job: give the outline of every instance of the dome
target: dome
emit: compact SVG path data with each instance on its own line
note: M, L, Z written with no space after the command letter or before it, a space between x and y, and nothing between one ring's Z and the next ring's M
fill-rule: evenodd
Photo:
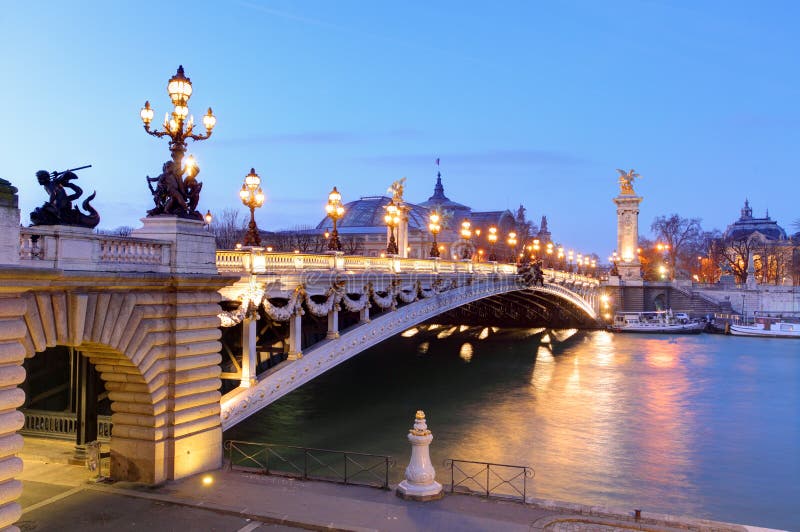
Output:
M370 197L363 197L358 200L344 204L345 214L336 226L340 228L358 228L381 227L385 226L384 218L385 212L384 207L389 204L391 198L383 196L374 196ZM409 208L409 229L427 231L427 225L428 209L418 205L408 203L404 204ZM317 229L322 230L332 227L332 221L326 217L317 225Z
M771 219L768 214L763 218L754 218L752 215L752 209L749 205L749 201L746 200L744 206L741 211L740 219L728 226L724 234L725 239L734 241L747 239L753 234L758 233L768 240L773 241L781 241L787 239L787 235L784 229L777 224L777 222Z

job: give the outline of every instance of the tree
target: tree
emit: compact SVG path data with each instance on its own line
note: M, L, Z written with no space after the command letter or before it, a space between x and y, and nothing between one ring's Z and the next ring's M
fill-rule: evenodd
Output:
M241 241L246 229L246 223L244 218L240 218L240 213L237 209L227 208L212 219L210 230L215 237L217 249L230 250L234 249L237 243Z
M714 241L714 250L713 254L722 258L721 263L725 268L732 272L738 284L742 284L746 283L748 275L747 271L748 265L754 246L752 239L748 238L744 238L736 240L727 240L722 238Z
M692 243L697 241L702 236L702 231L699 218L684 218L675 213L669 216L658 216L651 225L651 230L658 240L668 246L666 253L669 258L670 278L674 279L676 275L687 276L692 269L692 264L696 262L696 255L685 253L690 249Z

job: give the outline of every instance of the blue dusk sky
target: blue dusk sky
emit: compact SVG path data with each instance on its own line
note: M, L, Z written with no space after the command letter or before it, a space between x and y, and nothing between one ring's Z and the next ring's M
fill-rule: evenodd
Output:
M200 209L242 208L236 193L251 166L262 176L268 203L256 213L260 228L271 230L319 222L328 190L336 184L346 200L384 193L392 181L406 176L408 201L424 201L433 191L438 156L448 197L479 210L512 209L523 203L534 221L547 214L555 240L577 250L608 256L615 246L615 206L610 199L618 193L616 168L635 168L643 177L635 191L644 197L639 224L644 235L655 215L673 213L702 218L704 227L722 229L737 217L746 196L759 216L766 210L789 230L798 213L797 175L800 134L799 2L675 1L429 2L277 1L183 2L45 2L0 1L0 98L5 110L0 142L1 176L20 188L22 219L46 198L34 179L34 172L91 164L78 181L87 194L96 189L102 227L135 226L152 203L144 175L157 175L168 156L167 142L144 134L138 112L147 98L154 107L156 124L170 108L165 83L181 63L195 86L189 109L198 121L209 105L219 120L212 139L188 147L199 161L204 186Z

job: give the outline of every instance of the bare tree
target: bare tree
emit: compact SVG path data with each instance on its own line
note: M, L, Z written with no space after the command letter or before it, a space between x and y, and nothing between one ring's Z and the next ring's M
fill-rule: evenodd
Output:
M217 248L227 250L234 249L237 243L241 241L246 229L246 223L244 219L240 217L240 213L237 209L227 208L213 218L210 228L210 231L214 234Z
M120 226L110 230L100 229L96 229L96 233L101 235L116 236L126 237L131 236L133 229L131 226Z
M687 257L686 253L691 244L702 236L702 231L699 218L684 218L675 213L669 216L658 216L651 225L651 230L658 240L668 245L667 253L669 257L671 278L674 279L676 274L688 274L692 269L692 264L697 261L694 256Z
M358 255L363 254L364 250L364 241L363 237L357 237L353 235L346 235L341 240L342 244L344 253L350 255Z
M744 238L736 240L731 240L719 239L714 242L714 255L721 256L723 266L732 272L735 277L737 283L742 284L746 283L748 275L747 270L750 257L753 251L754 244L750 238Z

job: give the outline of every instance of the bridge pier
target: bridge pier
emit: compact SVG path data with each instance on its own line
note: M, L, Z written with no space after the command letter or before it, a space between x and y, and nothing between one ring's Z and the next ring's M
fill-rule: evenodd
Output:
M244 388L248 388L256 383L257 367L258 360L257 357L257 313L254 315L249 315L244 318L242 324L242 340L241 342L243 351L241 371L242 370L240 386Z
M289 351L287 359L290 360L297 360L303 357L302 348L302 311L298 308L289 320Z
M334 303L334 306L328 314L328 328L326 338L331 340L340 338L339 337L338 314L339 312Z

